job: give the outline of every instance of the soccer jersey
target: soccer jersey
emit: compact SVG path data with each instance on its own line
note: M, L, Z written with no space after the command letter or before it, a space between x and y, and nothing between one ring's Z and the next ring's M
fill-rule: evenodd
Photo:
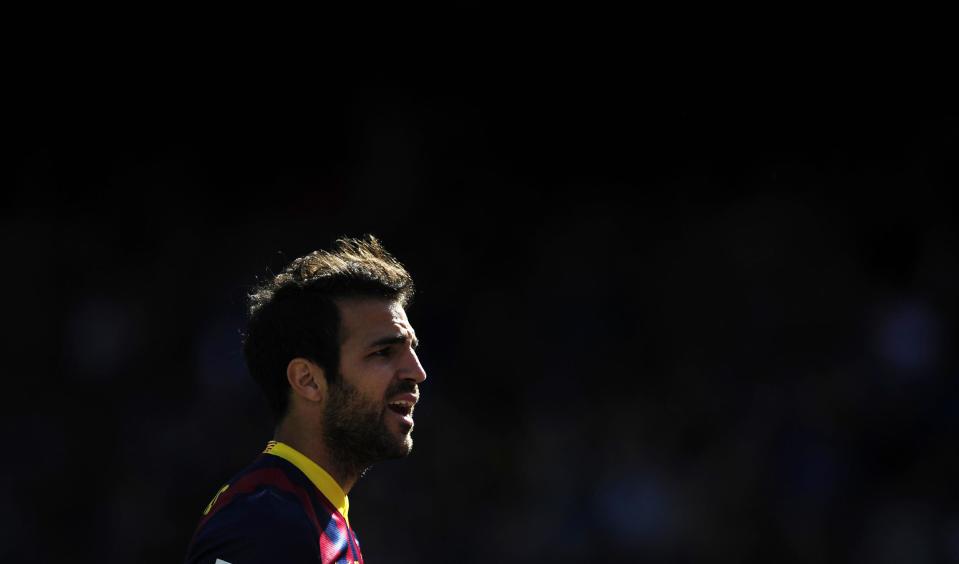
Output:
M185 564L362 564L363 560L358 542L348 522L348 498L332 477L312 460L284 443L271 441L257 459L221 488L205 510L189 548Z

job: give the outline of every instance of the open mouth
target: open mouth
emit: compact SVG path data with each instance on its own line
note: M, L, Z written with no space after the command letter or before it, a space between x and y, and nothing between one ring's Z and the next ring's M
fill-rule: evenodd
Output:
M405 417L409 417L413 412L414 402L410 401L401 400L399 401L388 402L388 406L390 410L400 415Z

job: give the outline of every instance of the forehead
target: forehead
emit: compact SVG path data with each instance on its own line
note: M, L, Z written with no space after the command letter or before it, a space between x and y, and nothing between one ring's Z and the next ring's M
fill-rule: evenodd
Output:
M396 334L411 335L413 331L403 307L398 303L393 301L372 299L343 299L337 301L341 319L341 339L343 344L369 341Z

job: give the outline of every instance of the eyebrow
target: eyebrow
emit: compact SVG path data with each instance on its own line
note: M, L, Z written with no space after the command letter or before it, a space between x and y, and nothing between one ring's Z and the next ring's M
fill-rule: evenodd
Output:
M369 348L387 345L401 344L406 342L407 338L402 335L396 335L378 339L370 344ZM416 349L419 345L419 341L413 336L412 343L412 348Z

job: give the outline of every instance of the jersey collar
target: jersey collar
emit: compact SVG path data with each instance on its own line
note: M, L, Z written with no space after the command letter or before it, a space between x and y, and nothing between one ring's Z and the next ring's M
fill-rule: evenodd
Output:
M320 491L337 509L349 525L348 515L349 503L347 495L333 478L321 467L303 454L286 444L278 441L270 441L263 452L279 457L291 463L307 476L310 480Z

